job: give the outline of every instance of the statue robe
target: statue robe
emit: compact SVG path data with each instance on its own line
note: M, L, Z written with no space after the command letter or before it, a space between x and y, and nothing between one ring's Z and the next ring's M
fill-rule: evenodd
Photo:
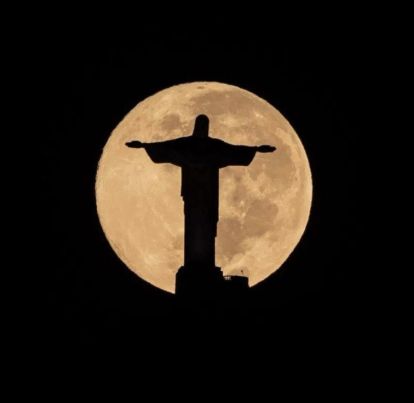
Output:
M206 268L215 266L215 238L217 234L217 224L219 217L219 169L228 166L246 166L250 164L256 154L256 147L229 144L221 140L208 137L202 138L191 136L162 142L146 143L144 147L149 156L154 163L170 163L180 167L182 172L181 195L184 201L185 231L184 265L188 267L193 266Z

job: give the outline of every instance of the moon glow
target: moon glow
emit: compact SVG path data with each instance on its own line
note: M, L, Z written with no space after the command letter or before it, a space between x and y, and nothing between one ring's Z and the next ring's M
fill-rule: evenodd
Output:
M195 82L169 87L142 101L128 113L112 132L103 150L96 177L96 202L100 222L111 247L126 266L140 277L155 286L174 293L176 272L183 263L184 233L183 201L180 195L181 183L181 168L168 164L154 164L143 149L132 149L125 146L126 141L137 140L144 142L163 141L191 134L196 116L203 113L210 118L210 135L233 144L256 145L268 144L277 147L276 152L269 154L257 154L248 167L227 167L220 170L220 200L218 230L216 241L216 265L220 267L225 275L243 274L249 276L249 286L257 284L277 270L294 250L304 232L309 217L312 197L311 171L305 150L297 134L287 120L271 105L254 94L235 86L214 82Z

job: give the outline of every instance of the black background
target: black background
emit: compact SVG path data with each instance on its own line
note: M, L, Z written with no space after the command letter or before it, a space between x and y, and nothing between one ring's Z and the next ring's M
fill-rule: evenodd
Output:
M299 345L312 336L324 340L352 339L368 326L371 306L362 285L366 272L365 262L358 253L358 245L364 233L364 224L357 206L356 182L359 150L369 140L361 127L369 91L370 55L375 44L375 35L363 32L359 21L353 21L352 28L333 17L323 26L301 25L293 19L280 26L271 16L230 22L226 17L171 19L167 17L153 19L137 13L135 21L116 28L106 21L89 29L89 22L62 24L58 21L42 27L25 44L26 58L32 65L29 77L40 119L38 127L36 179L38 210L36 218L41 232L33 235L33 243L42 278L41 307L36 313L36 327L43 341L66 345L120 345L167 334L169 338L195 328L217 335L243 328L242 342L250 332L259 336L265 345L275 348L274 337L296 337ZM129 271L110 248L99 224L95 206L94 183L98 160L110 133L128 111L147 96L172 85L193 81L217 81L239 86L256 94L271 103L288 119L299 135L308 154L314 180L314 196L309 224L299 246L279 271L251 290L249 313L234 315L230 313L226 323L201 316L184 321L177 312L173 296L149 285Z

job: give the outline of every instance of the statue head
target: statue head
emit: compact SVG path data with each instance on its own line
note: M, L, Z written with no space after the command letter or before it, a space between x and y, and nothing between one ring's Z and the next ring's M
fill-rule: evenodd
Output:
M209 119L206 115L202 114L196 117L195 123L192 135L196 137L203 138L207 138L209 133Z

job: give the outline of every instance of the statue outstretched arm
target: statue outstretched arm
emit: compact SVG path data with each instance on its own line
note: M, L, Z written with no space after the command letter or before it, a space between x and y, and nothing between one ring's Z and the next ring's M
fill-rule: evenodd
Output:
M142 142L137 140L133 140L135 141L130 141L124 144L127 146L131 148L145 148L145 143Z
M276 147L268 145L263 145L256 147L256 149L257 152L266 153L274 152L276 149Z
M181 166L182 162L181 154L179 152L181 140L179 139L172 140L168 140L159 142L145 143L138 140L130 141L124 144L128 147L133 148L144 148L151 160L155 163L170 163L176 165Z
M275 151L276 149L275 147L268 145L255 146L239 145L234 145L222 142L221 145L223 153L221 154L219 166L222 167L234 165L244 166L248 166L254 158L256 152L265 153L269 153Z

